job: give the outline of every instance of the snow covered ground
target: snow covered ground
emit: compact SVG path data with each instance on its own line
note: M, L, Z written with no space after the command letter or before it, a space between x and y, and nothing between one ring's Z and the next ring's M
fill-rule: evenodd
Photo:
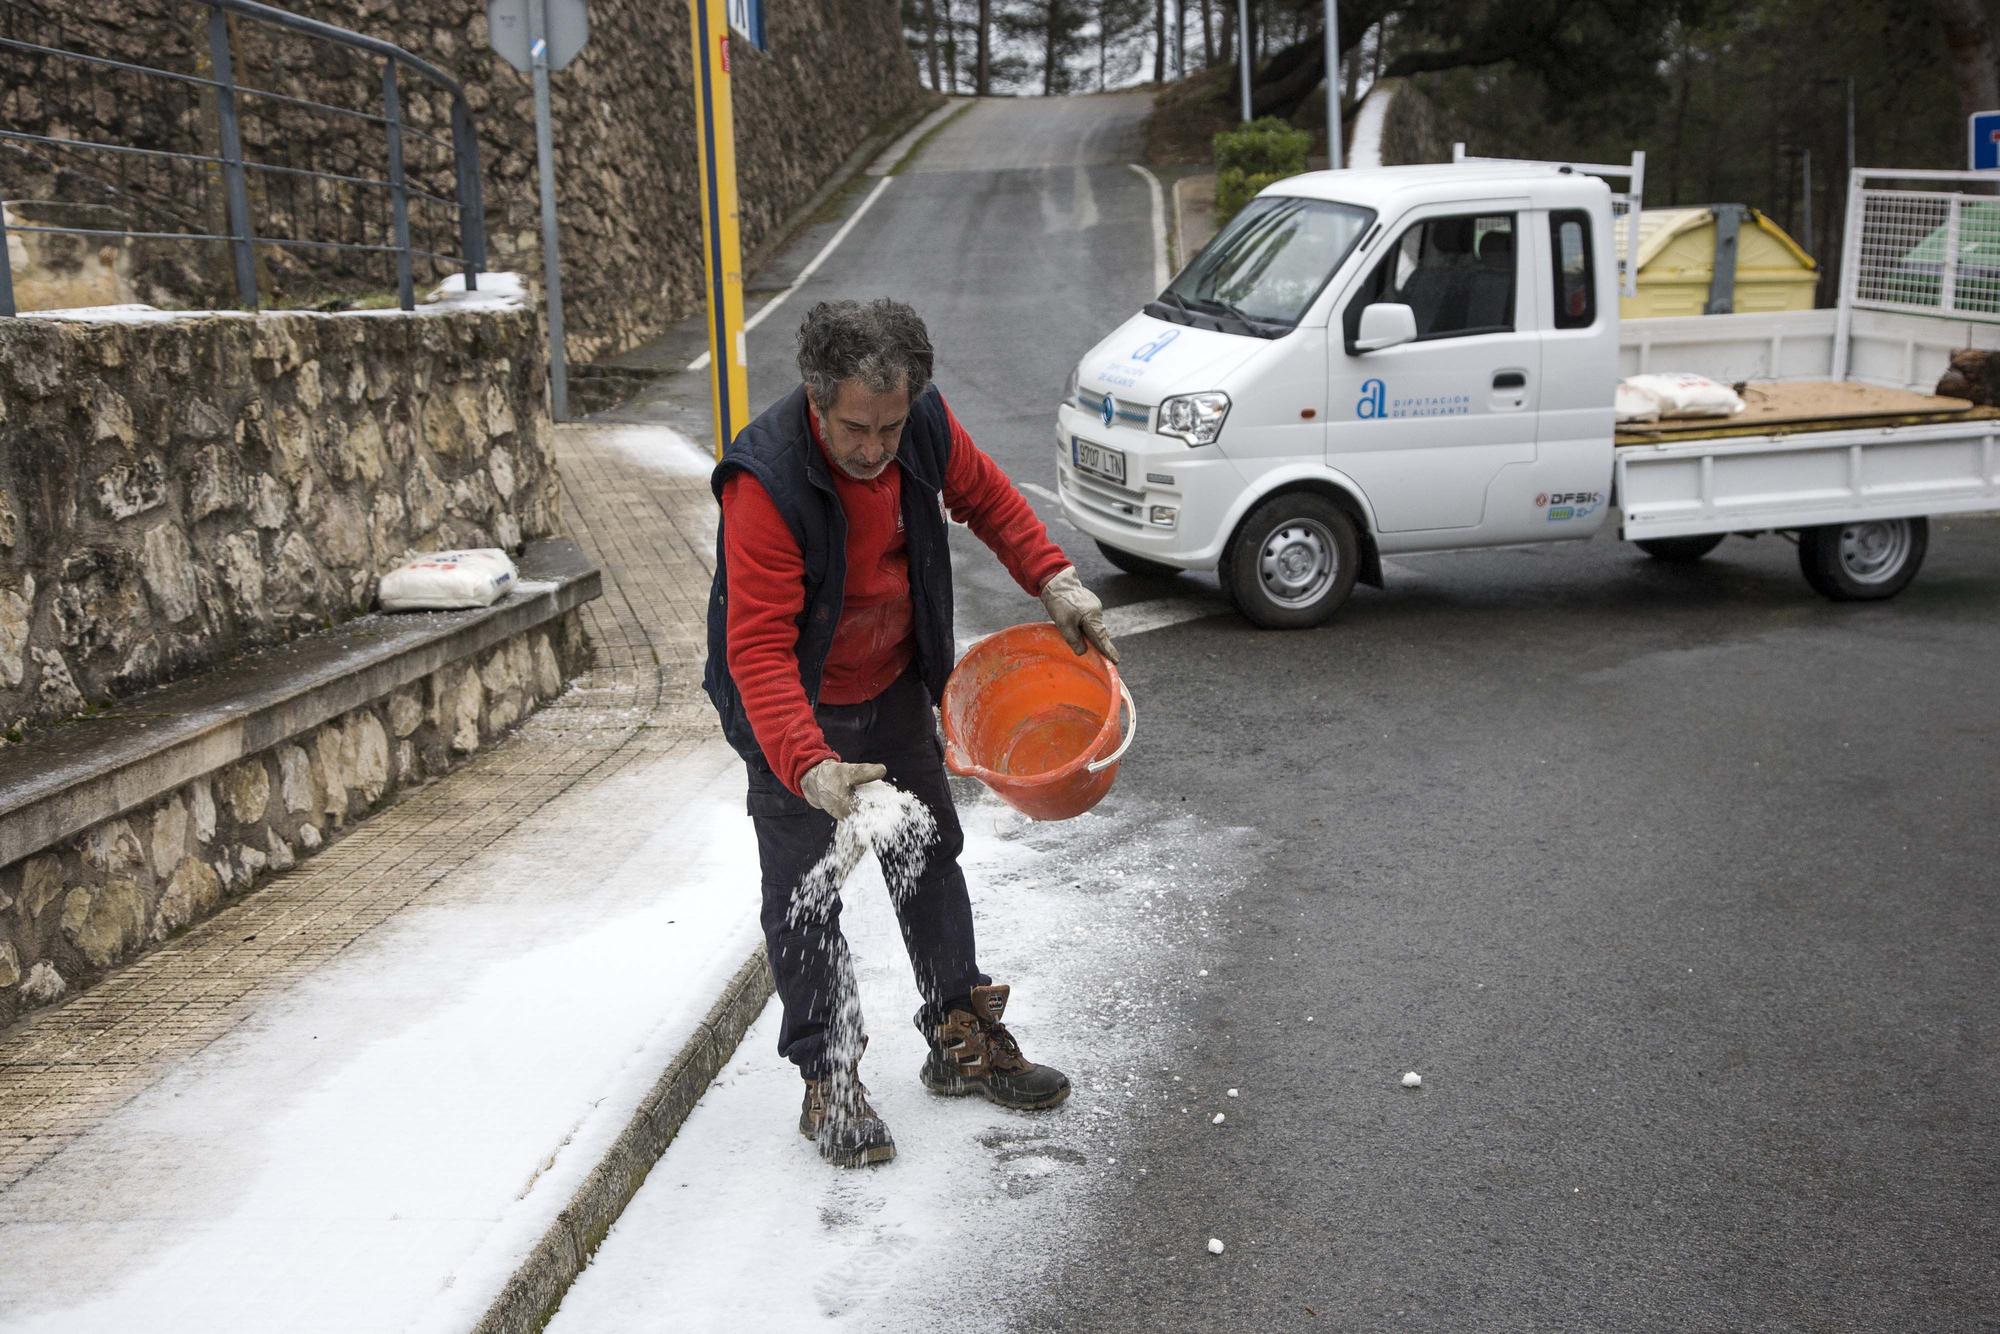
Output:
M0 1330L15 1331L451 1331L470 1329L677 1052L758 940L755 846L743 811L740 761L721 742L641 761L600 784L576 788L399 914L0 1196Z
M1008 1112L979 1099L935 1099L916 1080L926 1047L909 1019L918 1002L883 882L871 860L847 883L844 922L853 949L870 1042L861 1074L898 1143L894 1163L846 1172L826 1165L796 1132L801 1082L776 1053L777 1005L769 1006L582 1275L550 1327L551 1334L618 1334L622 1331L841 1328L880 1330L957 1328L965 1320L961 1279L1006 1274L1002 1289L1025 1282L1089 1225L1093 1196L1120 1174L1144 1173L1147 1165L1124 1150L1135 1118L1157 1107L1175 1055L1191 1038L1172 1029L1168 1015L1205 963L1205 943L1230 889L1243 835L1179 815L1165 820L1114 793L1096 812L1062 824L1036 825L988 797L961 807L983 968L1014 988L1007 1017L1028 1055L1068 1071L1077 1090L1063 1108L1041 1113ZM1189 1238L1191 1256L1206 1246L1207 1233Z

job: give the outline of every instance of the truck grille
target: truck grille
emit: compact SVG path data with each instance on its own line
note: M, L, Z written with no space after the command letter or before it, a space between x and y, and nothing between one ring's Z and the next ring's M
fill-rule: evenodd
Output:
M1113 398L1114 419L1136 424L1143 428L1151 422L1151 408L1147 405L1127 400ZM1079 409L1102 421L1103 403L1104 394L1085 390L1078 393L1074 402Z

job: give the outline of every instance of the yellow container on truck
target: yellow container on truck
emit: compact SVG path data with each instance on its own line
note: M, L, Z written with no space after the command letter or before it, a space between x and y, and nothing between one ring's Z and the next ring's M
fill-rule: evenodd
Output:
M1820 266L1784 230L1760 211L1740 205L1715 206L1643 210L1640 217L1636 295L1620 299L1622 320L1723 313L1760 313L1813 309Z

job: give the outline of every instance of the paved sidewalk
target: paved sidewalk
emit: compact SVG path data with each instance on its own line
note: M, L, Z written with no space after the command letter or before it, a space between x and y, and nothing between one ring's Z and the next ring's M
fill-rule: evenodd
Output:
M717 737L698 680L714 528L702 454L658 428L567 426L558 430L567 527L605 571L605 597L584 609L598 662L563 698L458 772L406 796L288 874L83 994L0 1035L0 1322L0 1329L467 1329L477 1321L756 946L737 761Z

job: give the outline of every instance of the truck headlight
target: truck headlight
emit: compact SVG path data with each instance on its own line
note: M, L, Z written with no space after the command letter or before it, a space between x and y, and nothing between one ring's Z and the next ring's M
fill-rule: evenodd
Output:
M1214 444L1218 438L1230 407L1230 398L1220 391L1168 397L1159 404L1158 433L1183 439L1190 447Z
M1074 405L1080 388L1080 362L1070 370L1064 389L1063 401L1068 404Z

